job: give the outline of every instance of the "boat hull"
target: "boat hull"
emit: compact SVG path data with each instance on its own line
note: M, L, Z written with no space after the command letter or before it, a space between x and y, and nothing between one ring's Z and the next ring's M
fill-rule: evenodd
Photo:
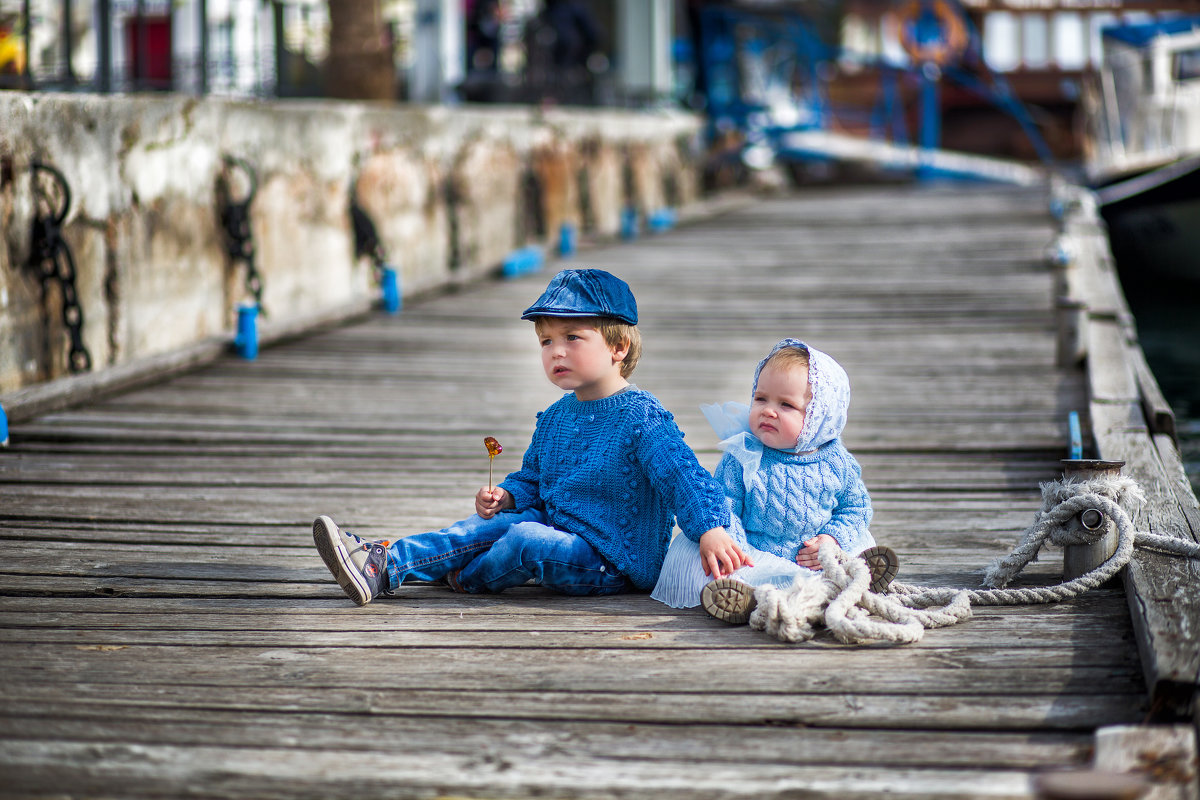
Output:
M1150 172L1097 188L1096 192L1102 215L1109 229L1110 246L1124 276L1134 280L1159 280L1200 285L1200 157L1193 157Z

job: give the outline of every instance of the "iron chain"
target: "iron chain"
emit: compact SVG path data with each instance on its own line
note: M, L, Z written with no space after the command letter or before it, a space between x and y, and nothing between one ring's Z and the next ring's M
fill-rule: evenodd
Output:
M62 297L61 319L70 336L70 347L68 355L68 369L73 374L92 370L92 359L83 342L84 315L79 300L76 285L76 266L70 249L62 234L62 225L69 210L71 197L69 186L62 172L47 164L36 161L32 163L35 213L32 225L30 254L28 266L39 275L44 300L51 280L58 280ZM63 202L56 208L52 197L44 191L40 178L42 173L49 175L57 186Z
M262 279L256 267L254 242L249 209L257 190L257 181L255 172L245 160L224 155L226 173L218 180L220 218L224 230L227 255L234 261L244 261L246 266L245 289L252 296L261 313L265 314L262 301ZM228 174L234 167L245 172L249 187L246 197L239 201L233 201Z

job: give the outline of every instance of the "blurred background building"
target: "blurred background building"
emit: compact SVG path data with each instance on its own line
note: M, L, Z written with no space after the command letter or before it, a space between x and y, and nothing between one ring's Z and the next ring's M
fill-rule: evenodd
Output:
M947 148L1027 159L1078 159L1084 146L1079 111L1090 78L1102 63L1101 32L1108 25L1171 18L1193 4L1180 0L616 0L0 0L0 89L101 92L165 91L240 97L329 97L433 103L532 103L634 107L678 105L709 113L726 127L745 128L746 108L781 104L769 95L786 83L793 116L820 112L824 126L860 135L883 124L911 132L936 123L936 143ZM934 51L915 38L922 14L937 22L945 46ZM936 121L920 108L932 74L938 85ZM1023 103L1023 114L997 112L1013 97ZM723 110L742 109L726 120Z

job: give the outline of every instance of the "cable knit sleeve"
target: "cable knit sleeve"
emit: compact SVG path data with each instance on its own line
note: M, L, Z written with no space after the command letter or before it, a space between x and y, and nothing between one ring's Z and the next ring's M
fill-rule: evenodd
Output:
M726 454L718 464L714 474L715 479L724 491L730 515L727 531L740 546L748 544L744 527L741 519L744 507L745 495L744 475L742 465L731 455Z
M830 521L818 532L831 535L845 551L858 552L865 540L869 538L869 525L874 514L869 495L861 476L861 466L847 450L840 448L839 471L842 482L841 490L836 494L836 502Z
M693 541L698 541L702 534L714 528L727 526L730 521L730 512L719 484L698 461L669 412L659 407L649 411L638 436L638 455L654 488L666 501L682 531Z
M524 454L521 469L508 475L499 485L513 497L516 511L521 511L541 506L539 484L541 472L540 463L541 452L545 442L542 423L545 412L538 412L537 423L529 446Z

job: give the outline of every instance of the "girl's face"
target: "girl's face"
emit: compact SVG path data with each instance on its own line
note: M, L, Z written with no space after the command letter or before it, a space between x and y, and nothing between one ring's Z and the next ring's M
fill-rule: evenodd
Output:
M788 451L794 448L803 429L808 404L812 397L807 368L797 365L780 367L769 363L760 373L750 410L750 427L753 434L768 447Z

